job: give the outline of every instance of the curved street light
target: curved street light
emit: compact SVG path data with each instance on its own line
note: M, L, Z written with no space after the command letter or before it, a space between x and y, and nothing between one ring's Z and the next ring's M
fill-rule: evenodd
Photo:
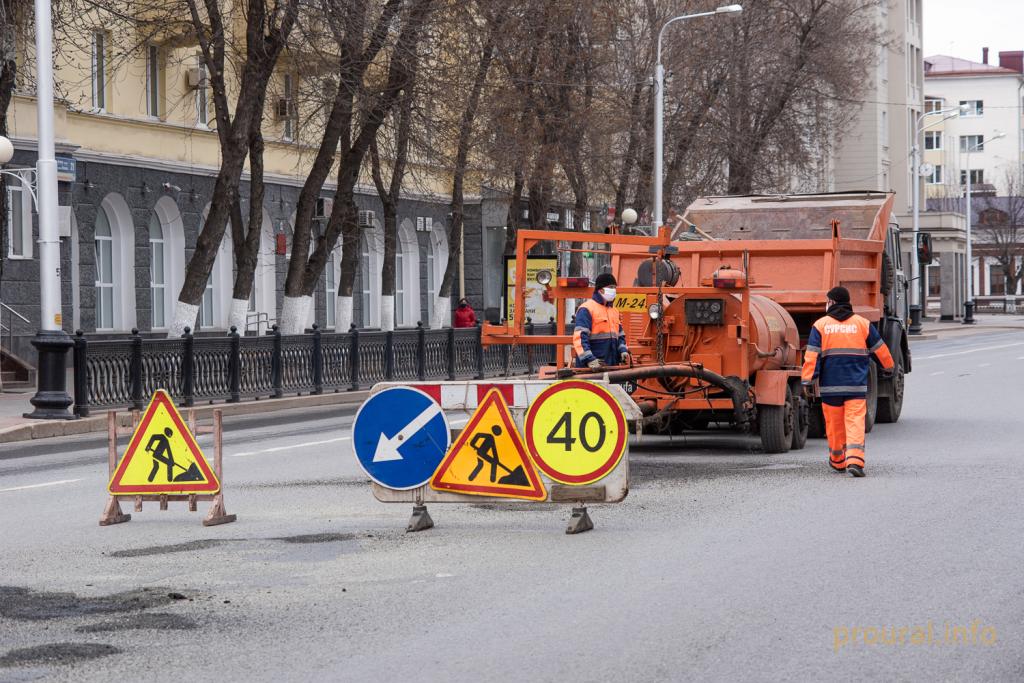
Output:
M1004 132L995 131L995 135L991 137L965 149L966 156L966 266L965 270L967 283L966 287L965 312L963 324L976 324L973 313L974 305L973 298L974 294L973 279L972 228L973 217L972 212L972 190L973 184L971 180L970 156L972 152L984 149L985 142L989 142L1006 137Z
M655 231L661 226L663 218L663 200L662 196L663 168L663 144L664 78L665 73L661 57L663 35L667 27L675 22L714 15L738 13L744 11L740 4L731 4L718 7L712 11L683 15L672 18L663 24L658 34L655 73L655 86L656 92L654 114L655 143L653 180L654 188L653 207L654 227Z

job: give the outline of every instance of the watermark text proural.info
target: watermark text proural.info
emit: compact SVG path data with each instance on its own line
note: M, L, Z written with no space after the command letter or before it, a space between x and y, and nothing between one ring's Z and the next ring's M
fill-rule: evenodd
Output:
M939 624L929 621L925 625L864 627L852 626L837 626L833 628L833 651L837 653L843 649L864 646L992 646L997 643L997 633L995 627L985 625L979 620L974 620L968 625L959 625L948 622Z

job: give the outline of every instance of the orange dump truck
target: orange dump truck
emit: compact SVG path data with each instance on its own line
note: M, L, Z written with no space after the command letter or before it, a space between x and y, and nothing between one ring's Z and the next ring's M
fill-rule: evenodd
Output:
M906 333L908 289L900 258L898 227L889 224L893 198L890 193L856 193L776 196L704 197L693 202L675 228L662 227L656 236L575 233L523 230L517 236L517 254L525 254L540 242L556 242L561 260L575 250L598 254L619 283L617 300L632 357L630 366L611 367L599 372L574 367L567 307L592 295L589 279L538 273L559 311L555 336L525 335L525 258L517 263L515 317L502 325L484 325L484 344L559 344L564 350L557 355L557 366L544 371L546 377L604 377L624 385L645 415L645 428L670 432L728 427L759 434L764 450L773 453L802 448L808 435L823 436L820 403L799 385L803 351L813 322L825 312L827 291L838 284L849 288L854 309L877 326L898 365L892 380L881 380L873 366L870 379L868 429L874 421L896 422L901 411L905 373L911 369Z

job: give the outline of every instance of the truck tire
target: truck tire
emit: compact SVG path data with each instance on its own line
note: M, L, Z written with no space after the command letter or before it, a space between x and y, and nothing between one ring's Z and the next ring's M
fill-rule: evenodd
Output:
M781 406L763 405L758 405L758 427L764 453L784 453L789 451L793 437L793 408L792 393L787 386L785 403Z
M810 408L806 399L802 394L793 394L792 398L793 412L793 431L791 445L791 450L801 450L805 447L808 436L809 426L809 418Z
M821 439L826 438L826 431L822 405L819 400L808 405L808 437L816 439Z
M905 382L904 362L902 348L897 346L892 354L894 362L894 373L891 380L884 380L891 383L889 390L889 396L879 397L877 410L876 421L882 423L894 423L898 421L902 410Z
M869 367L868 387L867 391L866 400L865 433L870 433L876 421L879 401L878 392L878 372L875 364L872 360Z

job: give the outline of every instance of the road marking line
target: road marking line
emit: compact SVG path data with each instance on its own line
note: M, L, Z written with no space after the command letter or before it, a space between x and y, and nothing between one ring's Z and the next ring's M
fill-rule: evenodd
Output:
M0 493L4 492L8 492L46 487L67 484L81 481L81 479L72 479L70 480L62 480L37 484L27 485L2 489L0 489Z
M937 375L941 375L945 373L945 371L937 371L930 374L933 376Z
M226 454L230 457L246 457L254 455L284 451L313 446L330 444L350 440L352 436L343 436L330 439L306 442L262 449L258 450ZM468 422L468 418L452 421L448 424L455 426L463 425Z
M936 359L969 354L984 351L988 351L1020 346L1024 345L1023 341L1014 343L999 345L984 347L977 347L967 350L933 355L913 359L916 361Z
M983 364L979 364L978 367L988 367L992 364L990 363L981 363Z

